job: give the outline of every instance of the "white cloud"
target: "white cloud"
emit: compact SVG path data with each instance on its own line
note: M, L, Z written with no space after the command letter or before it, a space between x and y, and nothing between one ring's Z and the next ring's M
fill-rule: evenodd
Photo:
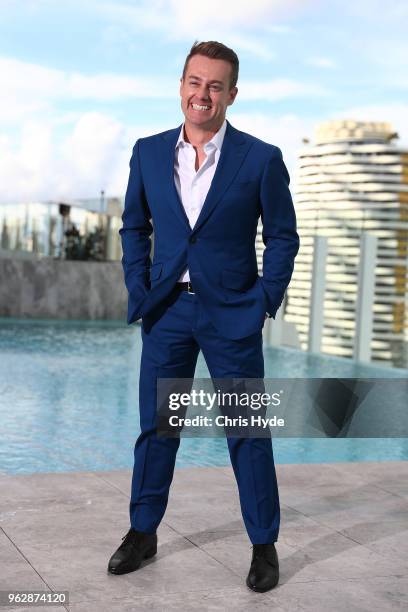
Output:
M304 83L290 79L277 78L276 79L257 81L239 81L238 86L240 99L245 100L256 100L275 101L288 98L315 97L330 96L331 92L319 84L311 83Z
M351 119L363 121L381 121L390 122L401 138L397 142L400 146L408 148L408 104L399 104L352 107L321 116L304 117L295 114L269 115L262 113L235 113L231 110L229 117L230 123L239 129L252 134L265 141L280 147L291 177L291 187L296 181L297 159L299 151L304 146L301 139L306 138L313 142L315 129L321 122L334 119Z
M50 130L49 125L39 122L28 122L22 127L18 148L9 137L3 137L0 141L0 156L2 161L0 165L1 202L26 200L33 194L41 192L43 187L49 186L50 179L53 175L53 169L50 165ZM47 168L49 173L47 177Z
M295 114L291 113L280 115L269 115L262 113L235 113L231 112L229 118L232 125L241 130L249 133L265 141L275 145L281 148L284 160L287 166L293 182L293 178L295 173L298 150L302 147L302 138L309 137L312 135L314 126L316 122L316 118L305 118Z
M294 28L288 25L278 24L280 25L259 24L263 31L272 33L285 34L286 34L294 32Z
M0 58L0 81L7 84L0 101L0 124L16 123L33 116L50 114L56 102L61 101L68 102L84 100L103 102L118 100L144 98L169 99L178 99L178 80L154 76L150 77L126 76L105 73L90 75L54 69L10 58ZM320 96L330 94L322 86L310 83L303 83L288 79L273 79L261 81L240 81L239 86L241 100L276 100L306 96Z
M240 57L242 53L248 53L264 61L272 61L276 59L276 53L271 50L269 45L263 41L247 34L244 35L237 32L214 31L211 37L212 39L223 41L223 43L232 48L237 52ZM207 38L205 31L204 34L201 39Z
M336 63L331 59L327 57L310 57L312 58L308 58L305 62L306 64L320 68L327 68L331 69L336 67Z
M66 171L61 177L58 187L58 195L61 197L72 192L73 188L87 194L97 194L102 189L109 192L112 186L112 171L122 160L125 153L126 129L120 122L109 116L95 112L83 114L77 122L71 134L65 139L60 147L60 160Z
M110 22L109 28L119 24L131 45L131 36L142 31L159 32L169 41L189 41L185 50L186 54L194 40L218 40L235 49L239 55L246 53L264 61L270 61L276 59L276 52L270 47L274 37L293 31L289 25L281 23L281 19L288 20L298 17L299 13L319 5L320 0L253 0L249 2L245 0L207 0L198 5L190 0L145 0L136 6L121 2L105 2L98 0L94 5L94 11ZM263 40L259 35L260 31L264 36Z
M79 99L83 98L94 99L105 101L127 98L172 98L178 93L178 83L171 79L152 77L139 77L123 76L111 74L85 75L76 73L65 75L65 93L70 97Z
M59 143L55 126L43 120L30 120L23 125L17 146L6 136L0 137L0 153L2 160L0 168L0 202L7 202L98 197L101 189L105 190L107 196L124 194L127 182L132 146L137 138L159 132L173 126L161 125L127 126L109 115L92 112L78 116L69 134ZM289 170L293 170L296 150L301 146L300 138L311 133L310 122L294 115L273 117L261 114L230 113L229 118L233 125L281 147Z
M195 39L218 39L233 47L246 62L245 54L253 55L265 78L238 81L238 102L297 100L299 112L316 113L315 98L326 97L333 112L306 119L298 114L236 113L237 103L228 111L233 125L280 146L292 175L302 137L312 138L315 125L327 119L346 118L368 120L390 121L401 136L400 144L408 145L408 105L398 101L373 105L344 107L349 88L332 84L333 92L323 86L323 73L338 67L330 45L322 49L307 45L299 51L304 25L297 21L292 29L292 22L306 8L310 25L313 10L320 0L209 0L200 4L185 0L142 0L138 1L70 0L68 13L77 11L76 18L95 18L96 32L106 27L106 38L114 47L122 35L128 41L137 41L137 53L143 35L160 38L174 52L169 60L174 61L174 71L181 70L186 52ZM0 78L3 85L0 101L0 127L11 126L10 130L0 135L0 198L16 200L80 197L96 197L102 188L110 195L123 194L126 183L131 147L137 137L161 131L172 125L129 126L110 115L105 103L144 99L178 100L178 79L165 78L159 74L149 77L101 72L87 74L81 65L78 70L68 71L0 56ZM401 91L407 84L407 43L393 29L407 13L407 3L398 1L384 11L373 11L368 0L347 5L336 0L332 15L352 20L356 28L362 27L362 36L353 36L349 44L356 57L356 68L366 66L356 89L375 86L382 98L396 99L386 86L391 85ZM320 69L315 83L294 79L273 77L287 74L285 62L278 64L276 54L282 52L282 39L290 42L300 64L305 63ZM36 16L56 5L52 0L28 0L24 3ZM338 40L343 41L342 23L328 23L327 44L332 31L338 27ZM367 21L374 24L369 36L364 30ZM375 26L383 21L388 26L379 31ZM346 78L353 80L354 71L351 66ZM90 107L104 112L83 112ZM19 3L9 1L7 5L14 6Z
M79 197L97 197L103 187L112 196L111 190L120 186L112 184L113 175L117 177L117 168L122 167L122 175L125 175L129 155L124 146L126 139L126 129L112 118L96 113L90 113L82 116L75 125L72 133L61 143L57 142L57 137L52 125L45 120L29 120L22 126L19 141L17 146L7 138L0 139L0 153L2 160L0 167L0 202L29 201Z
M129 171L129 162L133 145L137 138L168 129L168 126L161 125L127 126L109 115L96 112L79 114L69 134L61 141L57 132L57 124L44 120L28 120L22 125L16 144L10 136L0 135L0 157L2 161L0 168L0 203L51 200L68 200L78 198L92 198L99 197L100 191L104 190L107 196L124 195Z
M186 54L194 40L220 40L240 53L248 53L264 61L275 60L276 54L270 47L275 35L286 34L292 30L289 25L278 23L281 18L293 18L302 10L318 4L318 0L254 0L250 3L246 0L207 0L199 5L189 0L151 0L139 2L137 6L119 2L102 2L98 0L93 9L109 22L107 37L114 27L121 26L122 36L129 32L133 35L142 31L158 31L171 41L189 41ZM264 35L270 34L265 41L258 36L260 28ZM131 45L131 38L127 38Z
M107 196L124 195L129 171L129 161L133 144L137 138L159 132L173 126L160 124L127 126L107 114L92 112L77 115L71 132L61 141L57 140L57 125L45 120L29 120L22 126L17 147L10 136L0 134L0 156L2 160L0 167L0 202L7 202L98 197L101 189L105 190ZM408 105L401 104L360 107L338 110L329 115L309 117L288 113L280 115L261 113L235 113L232 107L227 116L232 125L280 147L291 177L292 189L296 181L297 155L304 137L313 140L314 129L321 121L342 118L365 120L390 121L401 137L400 145L408 146Z
M186 38L190 40L196 36L198 31L205 31L210 32L215 29L232 32L238 27L245 30L260 26L279 27L277 20L295 17L304 9L318 4L317 0L250 0L222 0L207 0L198 4L189 0L148 0L136 6L117 2L98 2L94 9L115 22L120 21L128 27L139 30L143 28L161 30L165 32L172 38ZM212 39L208 35L205 40Z
M51 107L51 103L57 100L90 99L104 101L127 98L174 98L178 93L178 83L167 78L122 76L108 73L88 75L77 72L69 72L50 68L41 65L25 62L12 58L2 57L0 61L0 81L7 84L2 93L0 104L0 121L17 120L22 117L39 111L44 112Z
M163 125L126 126L109 115L93 112L79 115L67 137L59 143L54 125L43 120L30 120L22 127L18 146L13 145L9 137L0 137L0 154L2 161L0 168L0 202L34 201L54 199L61 200L99 196L100 190L104 189L107 196L124 195L129 171L129 161L133 144L137 138L159 132L173 126ZM297 149L301 147L301 137L310 135L313 127L312 122L290 114L275 117L264 114L231 113L227 115L232 125L257 136L282 148L285 161L292 176L295 165Z
M7 85L0 102L0 124L8 128L8 132L0 136L0 150L2 162L0 168L1 202L53 199L75 197L96 197L102 188L110 195L123 193L125 187L129 156L135 137L157 132L169 128L164 125L138 127L137 133L105 112L85 112L80 110L60 112L58 104L90 99L95 105L100 102L148 97L178 99L178 80L163 84L163 79L149 79L108 74L86 75L78 72L72 73L14 59L2 57L0 61L0 80ZM268 81L243 81L239 86L239 95L242 100L276 100L294 97L326 94L321 88L284 79L273 79Z
M190 0L170 0L171 15L181 32L189 33L197 27L211 27L215 20L220 24L233 28L238 25L246 28L257 25L264 20L276 18L288 14L292 10L306 3L299 0L254 0L250 1L242 0L208 0L200 4L200 10L196 10L198 5Z

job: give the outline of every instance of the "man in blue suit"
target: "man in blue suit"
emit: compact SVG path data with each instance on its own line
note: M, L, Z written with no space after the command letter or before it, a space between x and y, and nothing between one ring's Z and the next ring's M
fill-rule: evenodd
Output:
M138 140L133 149L121 231L125 283L128 290L128 324L141 318L143 344L140 374L140 434L135 445L130 507L130 529L109 562L108 570L115 575L137 570L143 560L157 552L157 528L165 512L180 439L157 435L157 378L193 378L198 354L202 351L212 378L264 378L262 330L266 316L275 317L291 277L299 245L295 213L289 189L289 177L280 149L234 128L225 118L227 107L233 103L237 94L238 58L234 51L220 43L212 41L194 44L186 59L180 85L181 105L185 123L165 132ZM238 487L243 520L254 549L246 584L253 590L264 592L276 586L280 574L275 544L279 533L280 509L271 438L227 437L228 447ZM263 277L258 275L255 242L259 216L263 222ZM154 256L151 262L151 236L154 229Z

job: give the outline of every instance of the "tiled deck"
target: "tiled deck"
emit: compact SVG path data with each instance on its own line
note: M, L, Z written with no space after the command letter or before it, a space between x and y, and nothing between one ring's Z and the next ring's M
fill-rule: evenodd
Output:
M241 517L236 486L231 468L189 468L176 471L166 515L159 529L159 553L138 571L122 576L111 576L106 570L108 560L128 528L128 501L131 471L37 474L26 476L1 476L0 525L0 589L69 590L70 604L64 608L76 612L124 612L140 610L246 610L253 609L326 611L383 610L408 610L408 462L384 462L305 465L277 465L282 513L281 532L277 547L280 559L281 579L277 588L265 594L252 593L245 585L252 550ZM18 610L39 610L64 609L37 606Z

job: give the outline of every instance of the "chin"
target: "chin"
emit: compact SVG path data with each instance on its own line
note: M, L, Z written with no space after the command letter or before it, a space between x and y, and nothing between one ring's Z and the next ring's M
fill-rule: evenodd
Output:
M206 124L215 122L215 118L211 116L212 117L203 117L205 116L200 117L195 114L196 113L192 113L188 115L188 116L191 121L195 123L201 123Z
M209 120L197 118L198 117L191 117L191 116L187 118L190 122L196 125L204 125L208 124Z

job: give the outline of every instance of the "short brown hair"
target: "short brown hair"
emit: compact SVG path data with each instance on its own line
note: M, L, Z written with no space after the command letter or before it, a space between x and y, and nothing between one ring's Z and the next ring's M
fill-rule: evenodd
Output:
M220 59L229 62L231 66L230 88L235 87L238 79L239 65L238 55L231 49L221 43L214 41L201 42L195 41L185 61L182 76L184 80L189 60L195 55L202 55L214 59Z

